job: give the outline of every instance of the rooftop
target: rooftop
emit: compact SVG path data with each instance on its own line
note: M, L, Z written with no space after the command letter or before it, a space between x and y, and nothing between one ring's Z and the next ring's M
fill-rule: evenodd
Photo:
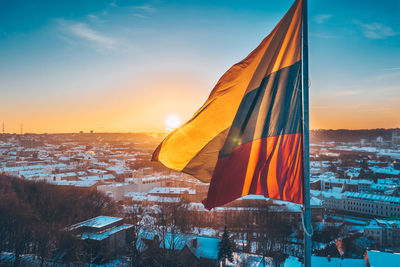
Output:
M385 266L386 267L399 267L400 265L400 254L398 253L392 253L376 251L372 250L368 250L367 253L368 258L370 266L371 267Z
M110 224L112 224L119 221L122 221L122 218L105 216L99 216L94 218L93 218L76 224L70 227L71 230L82 227L87 226L85 227L101 228Z
M132 227L133 227L133 225L127 224L122 224L122 225L114 227L103 232L103 231L96 233L85 232L80 235L80 238L83 240L87 239L96 240L103 240L116 233L120 231L128 229Z
M400 204L400 197L389 196L381 195L369 194L365 193L349 192L344 192L343 195L344 197L349 198L366 200L370 201L383 202L389 202L393 204Z
M196 191L187 187L156 187L147 192L150 194L182 194L186 192L189 194L195 194L196 192Z

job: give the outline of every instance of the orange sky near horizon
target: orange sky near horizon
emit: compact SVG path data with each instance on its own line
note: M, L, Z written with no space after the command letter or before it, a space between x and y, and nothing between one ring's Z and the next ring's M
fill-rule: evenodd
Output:
M88 132L92 130L96 132L162 132L166 130L165 120L168 115L174 114L180 117L183 123L189 119L205 101L213 86L197 76L180 75L176 74L170 74L158 75L157 79L145 78L130 85L118 85L100 90L95 94L67 95L50 103L45 99L33 102L28 99L21 103L22 108L10 115L5 121L5 131L9 133L20 133L20 124L7 123L7 120L23 122L23 133L66 133L83 131ZM310 112L310 129L354 129L395 128L400 127L398 118L399 110L395 100L391 103L387 103L377 112L376 106L370 108L350 103L352 99L340 101L332 101L332 96L314 95L311 87ZM134 88L144 88L139 93Z

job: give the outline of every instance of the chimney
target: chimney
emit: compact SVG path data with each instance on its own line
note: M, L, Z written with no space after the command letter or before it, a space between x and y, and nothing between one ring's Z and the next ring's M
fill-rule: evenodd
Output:
M332 261L331 260L331 256L329 254L327 257L328 262Z
M194 238L192 241L192 246L195 248L197 248L198 242L197 238Z

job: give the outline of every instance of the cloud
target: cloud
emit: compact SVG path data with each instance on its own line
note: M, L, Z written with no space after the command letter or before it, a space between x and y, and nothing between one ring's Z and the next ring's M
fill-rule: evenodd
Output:
M92 14L88 14L87 16L89 20L94 21L92 22L99 21L100 21L99 17L96 15Z
M386 68L383 70L388 71L395 71L400 70L400 67L393 67L391 68Z
M149 5L143 5L139 6L134 6L131 8L146 12L155 12L156 10L155 8Z
M116 1L114 1L110 3L109 2L108 6L113 7L117 7L118 5L117 6Z
M322 32L311 32L309 33L311 37L312 36L325 39L329 39L336 38L336 36L330 33Z
M353 22L361 27L360 28L363 34L366 38L373 39L385 39L385 38L398 35L399 33L395 32L390 26L383 25L382 23L376 23L378 22L366 24L357 21Z
M314 21L319 24L322 24L326 22L331 18L334 16L331 14L320 14L315 16L314 17Z
M133 16L144 19L147 19L149 17L138 13L134 13L136 14L133 14Z
M90 25L86 23L80 22L69 21L61 19L62 20L58 20L59 26L63 34L67 35L69 39L70 38L77 40L83 41L94 46L98 50L104 51L105 50L114 50L116 47L118 42L115 38L108 36L93 29Z

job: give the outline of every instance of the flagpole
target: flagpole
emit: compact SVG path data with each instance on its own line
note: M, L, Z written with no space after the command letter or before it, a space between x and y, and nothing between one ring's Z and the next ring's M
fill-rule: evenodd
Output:
M309 144L309 84L308 61L308 35L307 0L302 0L304 1L303 6L302 13L302 55L303 69L302 73L303 75L302 79L303 83L303 136L304 140L303 147L304 173L304 208L303 212L304 242L304 267L311 267L311 252L312 248L311 237L312 233L309 233L312 231L311 220L310 197L310 164L309 157L310 159Z

